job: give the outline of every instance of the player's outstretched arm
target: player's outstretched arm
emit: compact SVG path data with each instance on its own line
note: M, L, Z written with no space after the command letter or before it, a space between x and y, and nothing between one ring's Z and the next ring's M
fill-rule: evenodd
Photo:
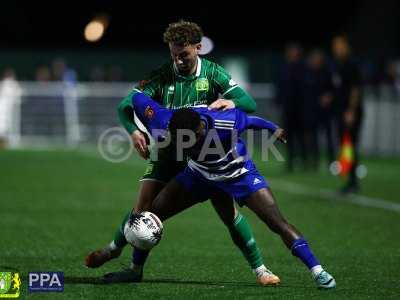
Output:
M238 122L239 130L253 129L258 130L267 129L279 140L284 143L286 143L286 135L285 131L274 123L260 117L254 116L249 116L241 112L242 122Z
M279 127L275 124L272 122L267 120L260 117L254 116L246 116L246 129L254 129L256 130L267 129L272 132L275 132Z

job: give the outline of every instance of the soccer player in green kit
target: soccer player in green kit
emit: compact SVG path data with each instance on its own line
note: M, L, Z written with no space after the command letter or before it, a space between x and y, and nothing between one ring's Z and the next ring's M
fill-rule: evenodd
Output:
M122 124L131 135L135 147L141 157L149 160L150 154L146 137L135 125L132 107L132 98L137 92L142 92L153 99L157 100L164 106L170 108L178 108L201 105L209 105L209 109L221 109L238 108L246 112L254 112L256 107L254 100L241 88L221 66L198 56L203 34L201 29L196 23L181 21L169 25L164 34L164 42L168 44L172 60L151 74L147 80L143 80L127 97L123 99L118 108L119 117ZM276 284L280 282L279 278L270 272L264 265L250 227L245 218L238 212L234 206L232 198L225 194L217 194L211 199L211 203L221 219L227 227L235 244L243 254L254 272L257 282L262 285ZM141 185L138 198L132 213L149 210L155 198L168 182L184 169L186 162L177 162L174 155L168 157L168 153L160 153L157 160L150 160L146 171L141 180ZM102 249L90 253L86 258L86 265L91 268L96 268L108 261L119 256L127 242L123 233L124 226L132 212L129 212L116 232L114 239L109 245ZM143 267L149 252L134 248L131 267L123 271L110 273L104 276L104 282L141 282L143 274Z

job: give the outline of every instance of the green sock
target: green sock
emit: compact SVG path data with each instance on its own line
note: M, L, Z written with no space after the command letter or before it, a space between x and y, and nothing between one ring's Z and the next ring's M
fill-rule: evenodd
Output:
M232 239L235 244L239 248L253 270L263 265L263 260L259 249L254 238L251 228L244 216L239 213L238 214L235 219L233 225L229 229Z
M119 247L117 248L122 248L128 244L124 235L124 228L125 224L128 220L131 214L131 212L129 212L129 213L125 215L122 222L118 228L115 233L113 243L114 241L115 246Z

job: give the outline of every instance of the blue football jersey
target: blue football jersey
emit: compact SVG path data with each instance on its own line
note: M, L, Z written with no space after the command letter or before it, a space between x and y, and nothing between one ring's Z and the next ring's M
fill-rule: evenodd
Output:
M268 129L272 131L276 130L277 126L271 122L258 117L250 116L238 109L231 109L223 111L217 110L210 110L206 107L193 107L193 109L200 114L200 118L205 123L207 132L199 152L194 155L189 155L188 167L197 172L209 180L218 181L223 181L238 177L247 172L254 167L253 162L249 159L245 143L239 136L244 131L249 128L258 129ZM138 93L133 98L133 106L135 114L140 121L151 135L156 139L165 134L169 121L173 114L174 110L165 108L144 94Z

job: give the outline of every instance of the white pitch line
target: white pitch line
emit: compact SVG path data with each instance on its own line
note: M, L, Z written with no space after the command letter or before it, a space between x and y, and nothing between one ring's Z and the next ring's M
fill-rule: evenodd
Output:
M272 180L272 187L279 190L293 194L305 196L319 196L319 197L331 200L349 202L362 206L369 207L379 208L391 211L400 212L400 204L392 202L382 199L353 194L345 195L347 196L341 195L337 192L327 189L321 189L313 188L300 184L292 182L279 180Z

